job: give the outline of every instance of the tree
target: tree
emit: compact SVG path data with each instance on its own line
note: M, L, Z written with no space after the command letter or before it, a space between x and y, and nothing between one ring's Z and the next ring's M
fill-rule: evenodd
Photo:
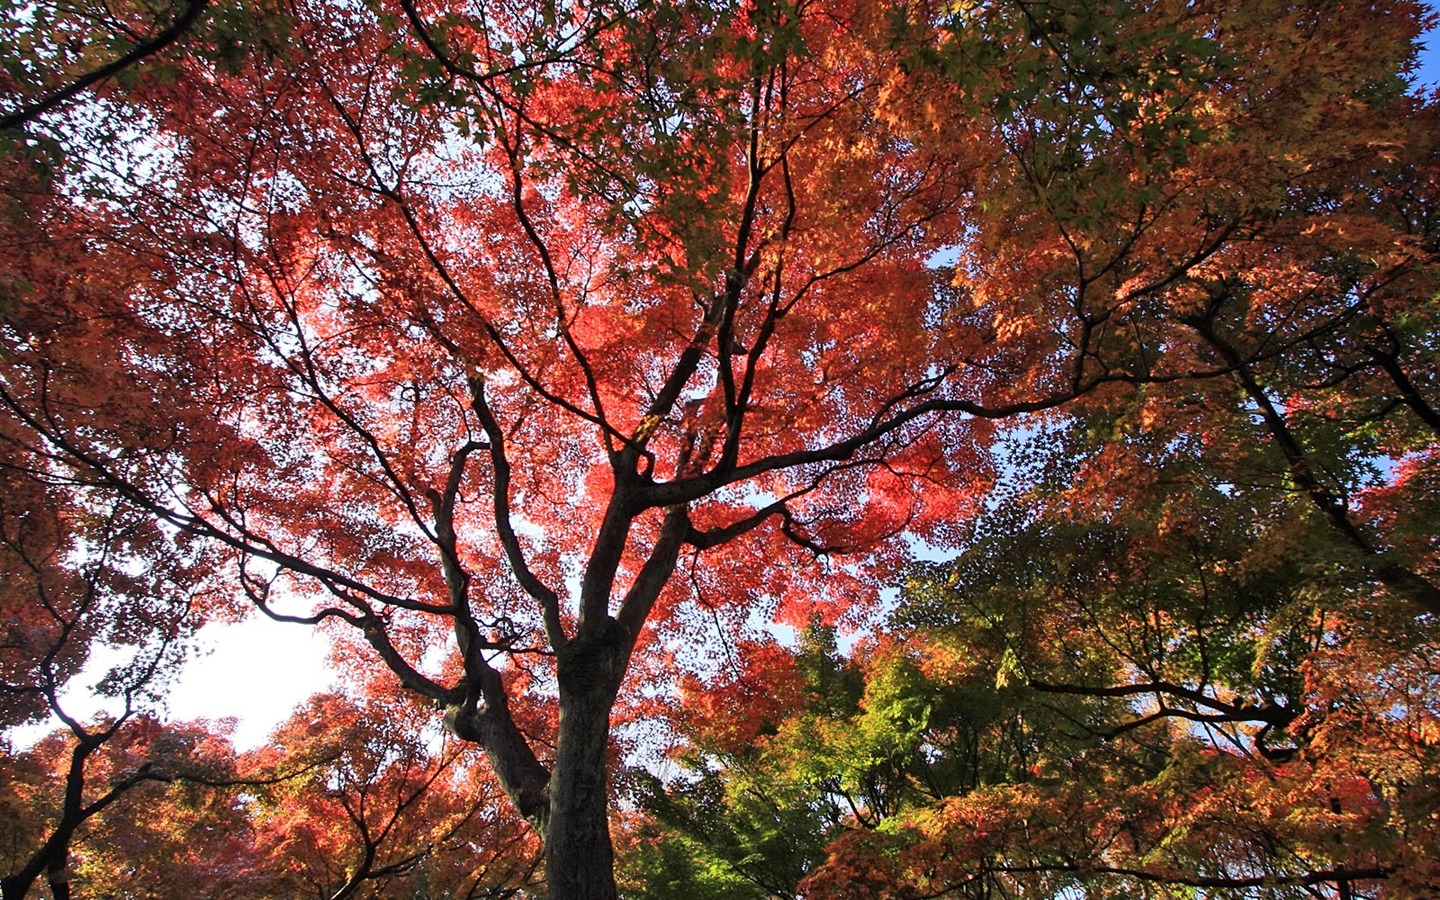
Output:
M861 747L870 735L851 720L860 701L862 672L838 656L835 629L814 621L803 633L798 654L771 640L736 647L736 665L705 684L693 678L686 685L685 713L678 722L681 739L674 752L679 774L666 782L645 769L627 774L639 816L628 824L627 848L621 859L629 897L796 897L800 881L824 859L826 846L857 809L854 797L844 793L845 771L871 756ZM816 752L817 737L833 727L854 732L857 740L835 753ZM808 743L804 761L791 768L785 752L767 753L785 742L776 732L789 725L798 743ZM829 767L840 756L841 766Z
M765 895L820 897L1002 896L1076 894L1111 896L1322 897L1417 896L1434 890L1436 732L1435 623L1387 602L1361 557L1336 554L1329 523L1282 482L1253 476L1288 465L1276 447L1249 448L1251 483L1218 482L1225 469L1214 448L1180 440L1164 426L1116 437L1111 409L1094 419L1075 416L1009 446L1034 468L1015 477L1029 488L977 518L957 560L916 568L890 621L848 660L824 651L822 671L862 678L862 689L824 690L761 718L760 731L731 742L724 726L699 716L685 734L689 748L681 776L645 794L659 848L699 844L689 855L736 880L788 866L794 847L811 848L808 866ZM630 862L651 897L674 871ZM789 669L816 673L814 647L788 658ZM784 673L784 656L766 665Z
M54 456L24 423L8 416L0 424L0 651L0 765L6 782L4 844L0 890L6 898L26 896L42 879L56 899L70 896L71 881L96 875L86 864L116 840L103 834L117 812L129 816L138 805L159 803L176 782L211 783L232 777L233 752L225 739L199 724L162 724L164 691L190 650L190 636L210 617L230 614L205 550L113 491L92 488ZM89 289L104 294L104 278L84 265L84 252L61 198L46 195L59 184L61 155L53 142L9 139L2 137L7 162L3 208L8 247L0 282L0 305L6 314L0 353L7 361L63 332L76 341L73 356L50 371L105 370L117 362L76 304L36 302L55 290L72 299ZM122 409L133 396L93 394L83 401L95 408ZM48 724L57 730L37 742L32 732ZM104 381L78 377L103 392Z
M370 683L358 699L334 694L317 695L301 707L244 765L258 771L304 772L304 776L285 779L262 791L248 804L260 851L267 859L256 868L281 875L270 890L334 900L357 896L513 897L532 885L540 863L535 840L478 764L473 748L445 736L429 711L387 685Z
M90 758L87 773L88 787L99 797L108 788L115 800L94 813L74 835L66 868L68 883L50 886L53 897L111 895L160 900L176 900L188 896L273 897L244 806L239 800L236 754L227 739L208 722L161 722L150 716L134 719ZM20 755L27 760L38 759L51 777L16 784L34 799L46 802L55 782L63 782L67 757L63 735L52 735Z
M72 854L83 830L114 804L136 803L146 786L186 778L209 780L220 778L232 754L202 740L213 736L194 729L165 730L155 719L155 706L179 661L205 602L195 585L201 566L186 558L156 527L153 519L112 498L109 506L33 477L14 455L0 469L5 489L0 504L0 569L4 574L0 603L6 625L0 647L0 722L7 730L55 719L60 730L26 751L0 753L12 815L7 820L1 889L6 900L24 897L43 875L57 900L70 896ZM97 712L76 710L73 694L88 678L93 699L104 699Z
M77 481L115 492L165 525L224 550L248 599L275 619L352 626L405 688L442 708L450 731L482 748L507 796L545 842L548 891L561 898L614 897L608 822L611 718L629 671L642 666L651 692L673 678L688 624L856 620L903 556L906 534L937 542L974 511L994 476L989 423L1132 387L1239 377L1304 351L1353 318L1355 303L1405 296L1432 273L1405 227L1368 200L1399 169L1415 106L1392 89L1422 23L1420 8L1399 0L1343 9L1293 2L860 4L826 2L340 5L295 0L256 8L249 54L163 51L129 85L27 123L65 148L70 169L46 184L45 252L11 264L36 267L64 251L75 264L25 279L9 324L1 404L22 438ZM1438 608L1424 562L1373 552L1387 592ZM865 564L822 567L813 560L844 552ZM1364 267L1333 266L1360 249Z
M1159 428L1115 443L1075 470L1085 442L1063 442L1061 476L1083 482L1111 473L1098 497L1125 499L1119 506L1097 503L1094 483L1068 496L1037 492L995 517L957 562L917 581L899 615L903 648L941 682L939 697L990 679L1000 695L995 718L1021 723L1032 755L1009 773L931 800L871 834L850 834L832 846L830 862L813 877L814 896L847 896L863 883L984 897L992 885L1066 887L1126 896L1200 887L1224 896L1408 896L1434 889L1433 791L1422 786L1438 766L1431 728L1439 700L1428 672L1435 645L1434 622L1409 616L1384 600L1362 559L1339 557L1326 542L1328 522L1277 482L1221 483L1211 452ZM1144 454L1148 467L1089 466L1115 452ZM932 739L930 756L916 763L943 768L951 751ZM929 733L944 736L955 721L935 714ZM1284 467L1283 454L1258 446L1254 456Z

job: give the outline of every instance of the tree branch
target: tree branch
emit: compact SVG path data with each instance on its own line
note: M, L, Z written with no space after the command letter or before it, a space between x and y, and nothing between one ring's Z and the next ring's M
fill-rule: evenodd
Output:
M142 41L125 54L111 62L83 75L68 85L0 117L0 132L18 128L68 101L92 86L115 75L170 46L200 21L202 15L208 8L210 0L188 0L185 11L168 26L149 39Z

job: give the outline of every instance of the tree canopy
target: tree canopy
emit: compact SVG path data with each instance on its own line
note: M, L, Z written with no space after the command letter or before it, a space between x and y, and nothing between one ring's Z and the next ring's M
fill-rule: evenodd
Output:
M7 632L0 658L6 726L57 714L69 732L5 757L22 821L7 849L5 896L22 896L48 866L56 896L69 891L71 845L92 872L149 885L168 865L261 896L415 892L440 896L981 896L1232 892L1236 895L1403 896L1436 886L1436 616L1437 311L1436 108L1403 81L1431 13L1415 1L1167 0L436 2L303 0L98 4L65 1L8 8L1 79L0 464ZM297 711L266 752L238 753L206 724L165 723L162 687L197 623L246 611L330 632L346 684ZM100 683L121 705L93 724L65 714L60 684L117 650L128 660ZM141 795L215 840L184 863L176 835L122 824ZM67 753L76 779L63 799L30 789Z

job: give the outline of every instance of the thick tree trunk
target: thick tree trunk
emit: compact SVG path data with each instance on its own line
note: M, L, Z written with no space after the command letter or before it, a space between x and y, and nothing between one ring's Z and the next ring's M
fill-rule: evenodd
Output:
M68 868L68 844L56 854L47 868L47 877L53 900L70 900L71 896L70 887L70 876Z
M0 879L0 897L4 900L20 900L25 897L43 873L48 873L52 891L57 900L68 900L69 894L67 867L69 842L75 830L74 826L63 820L60 825L41 848L27 862L21 870Z
M614 855L608 827L607 757L610 717L621 674L623 651L604 640L587 652L578 647L561 656L559 671L559 713L556 754L549 784L550 813L546 835L546 874L551 900L615 900L617 893L613 871Z

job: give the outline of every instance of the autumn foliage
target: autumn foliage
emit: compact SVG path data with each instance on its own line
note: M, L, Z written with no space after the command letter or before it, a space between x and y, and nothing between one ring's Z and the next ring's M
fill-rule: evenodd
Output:
M451 4L445 0L30 4L7 11L0 85L0 573L0 723L62 726L38 744L7 746L5 892L157 891L168 876L246 896L1100 896L1420 896L1437 885L1436 500L1436 110L1403 81L1431 15L1414 1L836 2L829 0ZM162 697L196 627L247 612L328 632L344 683L300 708L263 749L235 751L217 724L167 722ZM94 717L69 711L69 686L113 658Z

